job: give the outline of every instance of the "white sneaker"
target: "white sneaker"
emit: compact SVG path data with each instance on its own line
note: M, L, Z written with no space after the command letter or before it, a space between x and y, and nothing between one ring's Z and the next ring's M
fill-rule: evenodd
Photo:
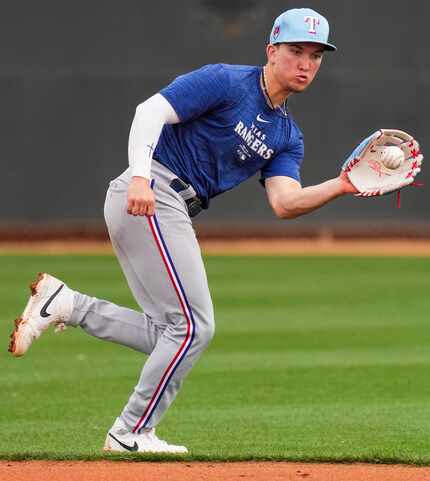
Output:
M147 430L140 434L135 434L128 430L122 421L118 418L106 436L104 451L117 452L159 453L178 454L184 454L188 452L187 448L183 446L170 445L165 441L159 439L155 434L155 429L153 428Z
M31 345L33 341L39 337L50 325L56 325L56 331L60 331L65 329L65 323L70 317L73 307L73 293L63 282L48 274L40 272L37 278L30 286L31 296L21 316L15 320L15 328L10 337L9 351L13 356L18 357L24 355Z
M173 445L169 444L165 441L158 438L155 433L155 428L150 428L152 429L145 430L140 434L138 436L140 443L146 447L147 452L157 452L161 453L165 452L167 453L184 454L188 452L187 448L184 446Z

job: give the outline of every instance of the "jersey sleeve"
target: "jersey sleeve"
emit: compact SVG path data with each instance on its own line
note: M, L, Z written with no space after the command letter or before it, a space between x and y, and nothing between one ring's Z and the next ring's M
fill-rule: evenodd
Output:
M301 181L300 174L300 170L304 156L304 147L303 136L300 131L298 131L293 143L285 150L276 155L272 160L261 169L261 174L260 181L264 187L265 179L276 176L286 176L294 179L299 182Z
M227 71L222 64L217 64L213 65L207 65L199 69L178 77L170 84L159 92L173 107L181 121L185 122L196 118L208 111L223 105L227 100L229 89L229 79Z

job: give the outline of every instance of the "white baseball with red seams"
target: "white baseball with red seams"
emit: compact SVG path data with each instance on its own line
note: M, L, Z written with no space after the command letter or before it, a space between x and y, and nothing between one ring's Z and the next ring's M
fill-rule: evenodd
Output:
M381 160L382 163L386 168L394 170L400 167L404 160L405 159L403 150L396 146L388 146L384 148L383 154Z

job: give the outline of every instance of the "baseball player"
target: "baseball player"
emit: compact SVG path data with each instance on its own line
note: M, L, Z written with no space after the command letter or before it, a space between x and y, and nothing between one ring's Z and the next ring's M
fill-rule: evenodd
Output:
M45 273L41 274L31 286L31 296L23 313L15 322L9 349L14 356L22 356L37 337L52 324L60 330L66 326L80 327L90 335L124 345L149 355L134 390L123 410L107 433L104 449L109 451L132 452L186 453L186 447L169 444L156 436L154 429L179 392L183 380L214 336L214 313L203 262L191 219L208 206L211 198L233 188L258 172L271 206L278 217L286 219L304 215L345 194L357 192L345 173L317 185L301 187L300 169L304 154L302 133L287 110L287 98L294 93L301 93L311 84L319 69L325 52L337 50L328 40L329 28L327 20L313 9L289 9L275 20L266 49L267 61L266 66L208 65L177 78L169 85L137 107L129 138L129 168L109 184L104 213L112 244L130 288L142 312L133 310L71 290L65 283Z

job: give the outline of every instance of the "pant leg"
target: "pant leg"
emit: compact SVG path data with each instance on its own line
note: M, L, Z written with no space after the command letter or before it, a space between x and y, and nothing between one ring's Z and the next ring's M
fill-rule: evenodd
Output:
M121 416L124 422L135 430L155 426L174 399L181 386L182 381L212 338L214 331L214 315L204 267L199 246L183 200L169 187L165 170L158 166L153 172L155 179L156 215L150 218L129 216L126 212L127 185L120 182L113 183L106 198L105 215L112 242L133 294L149 320L158 328L158 339L142 370L139 380Z
M160 324L156 324L146 315L128 308L122 307L110 302L85 295L75 291L74 302L74 307L71 318L68 324L77 327L79 326L89 334L100 339L109 341L129 347L143 353L150 354L153 350L164 329Z
M166 327L166 322L160 318L155 322L145 313L119 306L111 302L75 292L73 313L67 324L76 327L80 327L92 336L117 343L147 354L152 352L159 338ZM123 206L124 184L119 195L115 195L115 189L108 189L105 206L105 214L113 246L127 280L136 300L143 310L145 293L141 288L140 282L128 258L116 241L122 229Z

